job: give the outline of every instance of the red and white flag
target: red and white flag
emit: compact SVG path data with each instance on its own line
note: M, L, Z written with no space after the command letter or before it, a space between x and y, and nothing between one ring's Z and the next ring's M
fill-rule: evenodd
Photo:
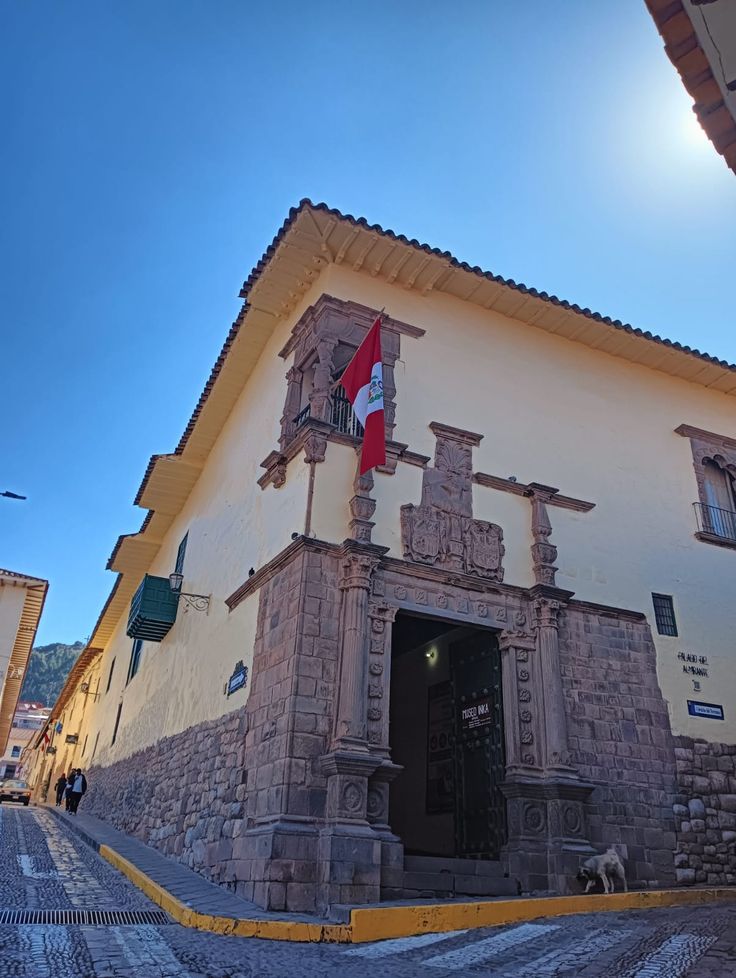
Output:
M364 429L360 466L360 475L386 462L385 445L384 401L380 329L381 319L379 315L342 375L340 381L357 417Z

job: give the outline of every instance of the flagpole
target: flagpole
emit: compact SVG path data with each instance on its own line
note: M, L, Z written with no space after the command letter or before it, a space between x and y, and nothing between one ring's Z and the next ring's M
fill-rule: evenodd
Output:
M339 387L342 381L339 378L329 389L329 393L332 394ZM379 330L380 328L380 322L383 315L385 311L385 305L378 313L373 324L374 326L376 321L379 321ZM350 365L357 354L357 349L356 352L342 372L343 373L347 370Z

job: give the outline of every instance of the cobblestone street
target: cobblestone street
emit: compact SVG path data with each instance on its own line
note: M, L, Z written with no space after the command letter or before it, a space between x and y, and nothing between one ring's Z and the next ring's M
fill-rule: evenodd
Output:
M187 929L173 923L152 923L162 912L48 811L7 806L0 808L0 961L0 978L205 978L281 978L292 975L362 978L368 968L390 978L470 975L503 978L554 978L558 976L615 976L619 978L723 978L736 975L736 905L553 918L501 928L420 936L354 946L309 945L217 936ZM99 923L53 923L51 911L98 911ZM20 910L32 921L16 921ZM4 923L13 911L16 923Z

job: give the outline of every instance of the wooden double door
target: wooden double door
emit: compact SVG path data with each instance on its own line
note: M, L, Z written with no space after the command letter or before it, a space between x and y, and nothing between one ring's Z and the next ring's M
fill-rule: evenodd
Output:
M454 780L456 855L466 857L497 858L506 840L506 805L500 787L505 775L504 734L500 652L494 632L480 631L450 644L450 686L454 719Z

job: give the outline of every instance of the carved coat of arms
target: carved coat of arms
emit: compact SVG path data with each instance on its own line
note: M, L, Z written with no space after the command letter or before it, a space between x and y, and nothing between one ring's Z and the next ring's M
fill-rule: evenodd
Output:
M401 508L402 535L404 540L404 556L416 561L431 564L436 562L440 553L440 521L431 508L422 506L406 505Z
M468 520L465 530L465 556L466 570L470 573L498 580L503 576L500 571L504 548L502 542L502 531L499 526L485 521L477 520Z
M438 424L431 426L438 437L434 465L423 471L421 503L417 505L409 504L401 507L401 524L404 558L421 563L435 565L451 572L464 572L496 581L503 581L502 559L504 554L502 529L498 525L472 518L472 445L479 443L480 436Z

